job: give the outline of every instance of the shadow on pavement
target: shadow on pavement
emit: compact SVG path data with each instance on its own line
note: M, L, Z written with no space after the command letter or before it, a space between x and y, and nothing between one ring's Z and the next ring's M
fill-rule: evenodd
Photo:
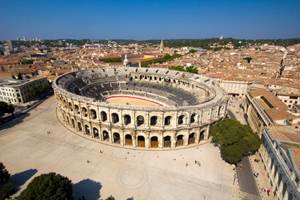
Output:
M5 119L1 122L0 126L0 130L1 130L13 127L14 126L19 123L23 122L23 120L31 114L27 113L18 113L20 114L15 114L15 115Z
M95 181L90 179L85 179L73 185L73 193L74 199L79 199L94 200L98 200L100 197L100 191L102 187L101 183Z
M36 175L37 171L36 169L29 169L27 170L26 170L22 172L20 172L11 176L11 179L13 183L14 183L18 190L26 181L28 181L35 173Z

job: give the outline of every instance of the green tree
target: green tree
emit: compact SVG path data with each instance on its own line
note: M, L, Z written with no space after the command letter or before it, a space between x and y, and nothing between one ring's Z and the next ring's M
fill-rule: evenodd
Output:
M0 117L1 117L7 113L12 114L13 114L15 109L13 105L9 104L8 104L5 102L0 102Z
M197 68L193 66L188 66L190 67L186 67L186 72L198 74L198 69Z
M8 182L10 178L10 174L9 173L6 169L3 163L1 161L0 166L0 186Z
M215 124L211 127L210 132L213 138L212 141L220 147L221 157L227 162L231 164L236 164L244 157L255 153L258 149L261 143L259 137L255 134L254 134L249 126L240 124L238 121L230 119L225 119Z
M52 172L53 173L43 174L34 178L29 184L25 190L16 198L19 200L71 200L72 198L72 184L70 180L68 178Z
M114 200L116 199L112 196L108 196L110 197L106 198L106 200Z
M4 163L0 163L0 199L2 200L7 198L15 192L15 187L11 181L10 180L10 176L9 172L8 172L3 164Z

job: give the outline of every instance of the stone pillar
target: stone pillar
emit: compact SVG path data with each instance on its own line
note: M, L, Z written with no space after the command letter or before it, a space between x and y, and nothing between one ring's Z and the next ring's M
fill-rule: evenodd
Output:
M161 132L160 135L158 138L158 146L159 148L163 148L163 137Z
M206 130L205 133L205 138L203 139L207 140L209 137L210 125L208 125Z
M148 136L144 136L145 140L145 148L150 148L150 137Z
M183 138L184 142L183 140L183 146L187 146L188 144L188 140L189 134L185 134Z
M171 139L171 148L175 148L176 146L176 140L175 136L172 136Z
M135 147L137 146L137 142L136 139L137 139L135 135L132 135L132 146Z
M199 143L200 137L201 128L199 128L197 132L196 130L195 137L195 143Z

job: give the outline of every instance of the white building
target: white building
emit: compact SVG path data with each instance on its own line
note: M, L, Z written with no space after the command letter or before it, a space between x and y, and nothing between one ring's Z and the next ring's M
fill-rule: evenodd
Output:
M48 89L49 85L47 78L43 77L39 77L31 80L0 80L0 101L3 101L12 104L17 105L21 105L33 100L40 94Z

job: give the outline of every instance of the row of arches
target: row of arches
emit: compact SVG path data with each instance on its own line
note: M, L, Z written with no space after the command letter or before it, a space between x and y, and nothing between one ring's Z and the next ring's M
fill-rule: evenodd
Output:
M169 148L195 144L205 140L206 138L206 130L203 130L200 132L198 138L196 132L191 132L186 136L183 134L179 134L173 137L169 135L163 136L164 137L159 137L155 135L153 136L147 137L143 135L138 135L135 137L129 133L125 133L123 137L119 132L115 131L111 132L111 133L107 130L102 130L101 132L95 127L91 127L85 123L84 126L81 122L77 122L72 118L70 122L69 116L66 116L66 122L71 125L73 129L83 133L83 134L99 140L105 142L122 145L132 147L139 147L146 148L144 147L155 148Z
M197 123L200 121L198 113L193 113L188 116L188 114L180 114L177 118L177 125L183 125ZM126 126L135 123L135 125L140 126L145 125L146 121L143 115L139 115L135 117L135 120L132 120L132 116L129 114L124 114L123 117L123 124ZM116 124L121 122L120 114L114 112L112 113L111 114L110 119L111 123ZM157 126L159 122L158 120L158 116L152 115L154 116L150 116L149 121L149 125L152 126ZM168 126L172 124L173 117L169 115L165 116L164 117L163 122L163 126ZM108 115L106 111L101 111L99 115L99 118L101 122L108 122ZM98 117L97 112L94 108L89 110L91 120L92 119L97 119ZM88 110L84 107L82 107L81 111L83 117L88 117ZM77 114L81 113L76 111L80 108L76 108L75 110Z

